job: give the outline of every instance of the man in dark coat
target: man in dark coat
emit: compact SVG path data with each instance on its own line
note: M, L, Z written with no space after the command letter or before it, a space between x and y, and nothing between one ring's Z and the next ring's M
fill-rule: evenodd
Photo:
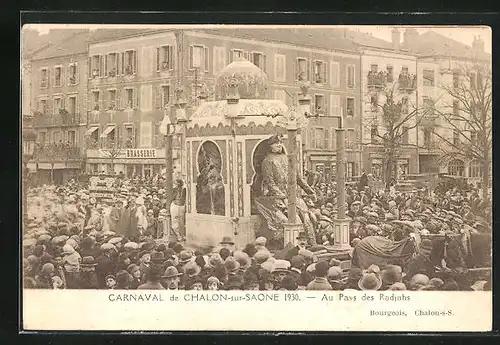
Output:
M287 251L285 258L285 260L290 261L291 261L292 257L293 257L297 255L301 249L305 249L305 248L307 244L308 238L305 232L300 232L297 238L299 242L296 246Z
M430 278L433 278L435 270L431 261L432 241L427 239L423 239L419 247L419 254L413 258L407 263L405 271L405 279L409 280L416 274L424 274Z
M108 243L106 243L101 246L102 255L97 258L96 274L97 276L98 285L100 289L106 289L106 284L105 280L106 276L115 274L116 268L115 262L111 259L111 254L114 249L114 246Z

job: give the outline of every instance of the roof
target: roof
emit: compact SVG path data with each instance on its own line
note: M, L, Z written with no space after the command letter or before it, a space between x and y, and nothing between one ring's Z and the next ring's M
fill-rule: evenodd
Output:
M357 51L357 46L351 40L343 38L338 29L306 28L291 28L283 29L279 28L259 29L232 29L221 28L219 29L198 29L194 31L224 36L230 36L260 40L265 40L277 42L294 44L304 46L310 46L328 50L334 50Z
M63 39L58 42L51 41L48 47L39 51L33 55L32 60L38 60L47 59L62 56L82 54L87 53L89 34L90 36L90 30L69 30L65 30L67 31L66 35Z
M346 38L350 39L352 41L356 44L360 46L369 47L373 47L385 49L393 49L391 42L378 38L366 33L352 30L345 30L346 34Z
M23 29L21 34L22 40L22 55L24 59L29 58L46 49L65 40L75 34L86 30L51 29L48 34L40 35L38 30L30 29Z
M140 35L150 34L158 32L168 31L164 29L99 29L94 31L93 31L89 41L91 43L95 43L125 38L128 37Z
M454 56L464 58L472 58L474 53L473 49L471 46L442 35L434 31L428 31L420 35L417 53L422 56L429 55ZM477 57L481 59L491 59L491 54L485 53L480 53Z

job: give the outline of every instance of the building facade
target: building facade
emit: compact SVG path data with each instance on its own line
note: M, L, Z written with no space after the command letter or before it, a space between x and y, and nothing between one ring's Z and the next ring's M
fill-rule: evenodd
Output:
M62 183L69 179L78 177L81 172L84 161L84 151L81 144L86 123L86 114L81 104L85 104L87 91L86 74L88 32L80 32L72 35L34 55L31 61L31 94L30 105L33 116L33 125L37 134L37 147L30 168L35 171L39 183Z
M392 144L386 144L382 138L387 131L387 126L394 125L400 125L399 133L402 134L400 143L396 145L397 152L394 156L395 162L394 166L395 170L393 177L400 179L409 174L418 173L418 165L416 115L416 110L419 106L417 101L418 97L417 82L418 78L417 67L417 56L399 48L399 32L395 31L392 46L380 48L370 47L361 47L361 92L363 99L361 103L362 123L361 137L363 157L362 166L367 173L372 173L376 179L383 180L383 174L385 167L386 152ZM398 118L393 118L391 114L387 120L384 115L382 108L386 101L392 94L396 103L400 102L403 104Z
M287 42L287 36L271 29L264 34L253 30L165 30L145 35L95 42L90 45L88 67L89 82L88 105L89 121L86 132L87 166L88 171L120 171L129 176L136 174L149 175L161 171L165 158L164 139L160 131L160 124L165 113L172 115L175 110L176 89L180 84L185 91L188 114L203 102L223 97L215 87L215 77L222 68L240 57L247 59L263 70L268 76L267 98L284 100L289 106L296 102L300 82L309 80L311 87L309 91L313 101L313 111L318 117L310 121L310 126L302 134L306 168L333 173L336 151L334 128L339 125L338 119L328 117L344 115L343 126L348 129L350 143L348 157L349 175L357 175L361 155L360 145L356 145L356 133L361 130L360 110L359 55L350 47L338 52L328 41L317 45L301 45L295 42ZM174 156L175 169L183 171L183 159L182 137L177 135Z

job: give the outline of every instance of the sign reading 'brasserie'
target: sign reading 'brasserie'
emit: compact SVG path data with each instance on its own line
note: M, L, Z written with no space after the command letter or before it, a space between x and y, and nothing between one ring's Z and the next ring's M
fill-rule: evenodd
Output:
M126 158L156 158L156 149L127 149L126 152Z

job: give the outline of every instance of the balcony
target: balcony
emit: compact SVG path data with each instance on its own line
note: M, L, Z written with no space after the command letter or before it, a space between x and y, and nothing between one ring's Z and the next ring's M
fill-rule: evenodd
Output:
M65 114L48 114L41 112L36 112L33 123L35 127L45 127L68 126L75 126L80 124L81 118L80 113L74 114L67 113Z
M107 139L101 139L99 140L92 137L88 137L85 141L85 149L95 150L102 149L111 150L118 149L137 148L135 139L131 137L132 138L126 138L121 141L117 142L113 140ZM156 147L159 148L161 147Z
M36 147L33 158L37 163L50 162L48 163L62 162L81 161L84 157L80 148L76 146L69 144L64 144L52 144L40 145Z
M416 89L416 84L417 86L416 79L416 75L402 74L400 74L398 78L398 88L402 91L404 91L410 93Z
M368 88L373 89L380 89L386 87L387 83L387 75L385 72L379 71L381 72L376 72L370 71L367 76L367 82Z

